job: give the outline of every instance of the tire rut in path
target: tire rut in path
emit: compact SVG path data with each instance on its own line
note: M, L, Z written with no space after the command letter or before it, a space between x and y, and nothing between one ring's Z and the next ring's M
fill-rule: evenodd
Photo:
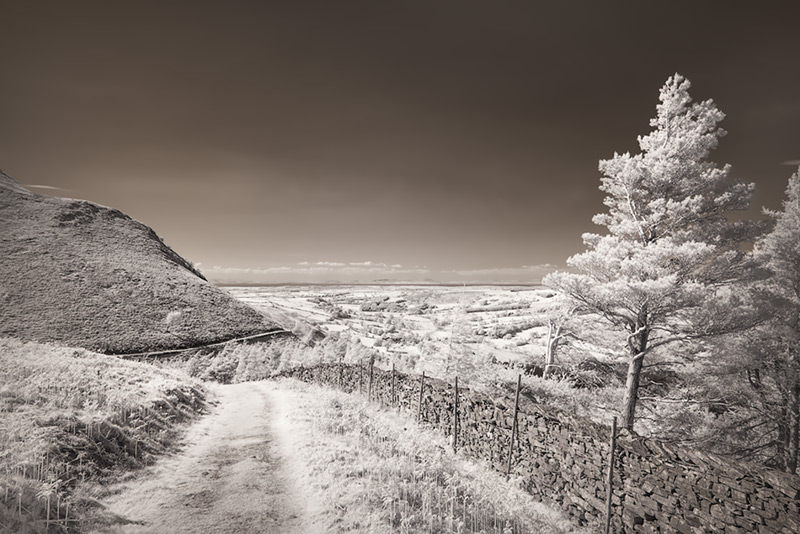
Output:
M219 402L214 412L206 416L188 430L184 448L174 456L163 459L147 472L121 487L119 494L107 500L108 511L118 517L118 522L107 529L98 531L125 534L159 533L263 533L304 534L308 532L307 506L300 491L295 486L284 454L288 451L274 427L275 414L270 398L271 385L264 381L215 387Z

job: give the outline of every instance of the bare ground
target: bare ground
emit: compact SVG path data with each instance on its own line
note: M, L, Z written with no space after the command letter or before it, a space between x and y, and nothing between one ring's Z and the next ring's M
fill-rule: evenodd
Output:
M291 458L292 440L272 384L265 382L250 382L216 387L219 403L214 411L188 430L183 451L163 460L141 476L115 489L119 492L106 501L107 511L116 517L113 525L94 531L124 534L159 533L263 533L304 534L313 531L310 519L314 504L308 501L296 482L295 459Z

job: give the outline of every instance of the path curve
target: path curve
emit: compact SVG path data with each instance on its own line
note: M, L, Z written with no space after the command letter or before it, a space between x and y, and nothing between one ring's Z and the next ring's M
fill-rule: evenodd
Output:
M219 402L215 410L190 428L185 438L185 446L179 453L161 460L147 472L118 488L120 492L106 501L107 510L118 518L116 525L104 531L124 534L163 533L215 533L220 534L257 533L305 534L310 532L309 505L294 482L292 471L293 459L286 457L288 452L280 415L275 413L273 385L268 382L249 382L238 384L212 387Z

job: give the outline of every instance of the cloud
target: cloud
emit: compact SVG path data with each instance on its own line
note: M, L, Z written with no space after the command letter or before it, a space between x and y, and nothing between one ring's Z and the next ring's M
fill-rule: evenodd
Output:
M544 275L554 271L559 267L551 264L541 264L537 265L527 265L519 267L514 267L454 270L441 271L453 281L476 282L486 282L499 283L510 282L539 283Z
M313 268L297 268L289 266L284 266L264 268L255 268L225 267L216 265L207 271L210 273L223 274L269 274L289 272L295 271L302 272L313 270Z
M312 265L317 266L338 267L342 267L348 264L340 262L318 261L314 262L302 261L296 265L305 266Z
M527 272L535 272L555 270L557 266L550 264L540 264L536 265L525 265L520 267L472 269L452 270L446 270L442 272L461 274L465 275L478 274L508 273Z
M782 165L791 166L800 166L800 159L796 160L788 160L783 162Z
M22 184L27 188L33 188L50 190L65 191L70 191L72 190L58 187L44 185Z

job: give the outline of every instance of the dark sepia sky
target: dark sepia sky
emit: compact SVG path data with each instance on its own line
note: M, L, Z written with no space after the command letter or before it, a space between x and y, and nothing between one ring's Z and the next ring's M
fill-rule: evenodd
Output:
M38 192L86 199L118 208L155 228L168 244L216 279L246 277L272 281L381 278L516 279L536 276L540 264L563 265L566 257L583 249L579 234L596 229L589 218L603 209L596 163L617 151L636 150L636 135L648 133L660 85L676 70L692 80L694 99L713 98L728 117L722 125L729 131L714 159L732 164L736 176L758 183L757 206L777 207L794 161L800 160L800 42L797 31L799 10L795 2L404 1L378 2L2 2L0 57L0 168L23 184L53 187Z

